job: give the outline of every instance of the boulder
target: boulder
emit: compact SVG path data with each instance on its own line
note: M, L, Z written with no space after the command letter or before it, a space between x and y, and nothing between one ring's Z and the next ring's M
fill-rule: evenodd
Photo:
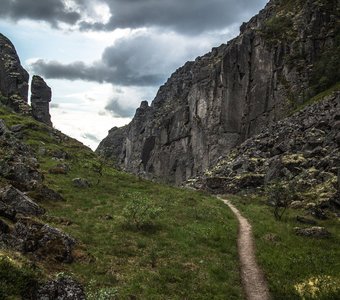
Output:
M27 216L37 216L42 214L46 211L24 194L23 193L12 186L8 186L0 191L0 201L2 202L10 208L16 212L14 213L21 214Z
M313 227L305 228L295 227L294 230L295 234L301 236L316 238L327 238L331 235L329 231L323 227L319 227L315 226Z
M305 224L313 225L317 225L317 222L314 220L306 218L301 216L297 216L296 219L299 222Z
M51 281L50 281L42 285L37 291L35 300L84 300L86 299L83 286L78 282L74 279L68 276L64 276Z
M81 178L74 178L72 181L72 182L75 187L82 188L86 188L90 187L90 183L85 179Z
M65 164L57 164L57 165L49 169L49 173L52 174L57 174L66 175L70 170L70 169L69 165Z
M39 259L51 259L58 262L71 263L73 259L72 251L76 243L76 241L68 235L57 229L48 225L26 218L21 218L15 225L13 232L11 233L11 237L15 244L9 244L9 246L18 250L24 253L32 253Z

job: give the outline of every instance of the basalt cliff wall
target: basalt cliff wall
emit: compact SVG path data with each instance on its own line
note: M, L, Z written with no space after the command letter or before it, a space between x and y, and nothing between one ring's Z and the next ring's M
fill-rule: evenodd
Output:
M189 178L197 176L215 165L217 160L228 153L235 147L270 125L282 119L314 95L339 81L339 40L339 1L333 0L311 1L270 1L263 10L240 28L240 35L227 43L215 48L209 53L179 68L160 89L150 106L144 101L137 110L132 122L124 127L111 129L108 136L99 145L97 152L107 159L113 160L118 167L150 179L155 179L174 184L180 184Z

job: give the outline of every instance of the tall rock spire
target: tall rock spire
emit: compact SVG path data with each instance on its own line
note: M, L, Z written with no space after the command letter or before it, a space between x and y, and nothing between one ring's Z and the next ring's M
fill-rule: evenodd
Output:
M52 127L51 117L49 111L49 102L51 102L52 93L50 87L46 83L40 76L34 75L32 79L31 88L31 104L33 117L37 120L46 124Z

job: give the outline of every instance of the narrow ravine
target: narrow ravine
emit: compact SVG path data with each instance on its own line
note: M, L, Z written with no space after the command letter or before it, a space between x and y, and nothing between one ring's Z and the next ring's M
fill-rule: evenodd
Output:
M263 273L257 264L255 256L255 248L253 239L252 228L250 224L247 219L242 216L238 209L227 200L220 197L217 197L221 200L231 209L237 218L239 222L238 245L238 249L240 261L240 269L242 282L245 293L248 300L269 300L270 298L269 290L265 279Z

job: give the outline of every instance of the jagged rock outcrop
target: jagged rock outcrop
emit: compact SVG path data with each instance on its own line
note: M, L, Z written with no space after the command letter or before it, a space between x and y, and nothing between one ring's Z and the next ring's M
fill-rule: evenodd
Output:
M311 209L331 207L340 208L338 180L338 171L340 167L340 142L337 138L340 124L340 92L338 91L326 97L321 101L306 107L292 116L276 123L262 131L259 135L253 136L237 147L219 161L214 167L199 178L188 180L188 186L209 191L211 193L234 193L252 191L259 189L263 190L266 185L270 185L279 181L289 184L300 193L293 206L305 207L309 205Z
M31 100L32 114L35 119L48 125L52 127L51 117L49 111L49 104L51 101L52 94L51 89L46 83L40 76L34 75L32 79L31 88Z
M9 106L13 109L18 112L24 112L29 113L29 106L27 105L28 99L29 75L27 71L21 66L20 60L14 47L10 40L0 33L0 90L1 102Z
M127 171L149 178L177 184L202 173L213 166L219 157L227 154L233 148L270 125L285 117L288 113L316 94L340 80L339 67L340 56L339 0L305 1L289 1L271 0L259 14L241 26L241 34L227 44L214 49L209 53L186 64L175 72L159 90L151 106L143 102L129 125L121 128L114 128L98 147L97 152L105 158L114 160L117 166Z

